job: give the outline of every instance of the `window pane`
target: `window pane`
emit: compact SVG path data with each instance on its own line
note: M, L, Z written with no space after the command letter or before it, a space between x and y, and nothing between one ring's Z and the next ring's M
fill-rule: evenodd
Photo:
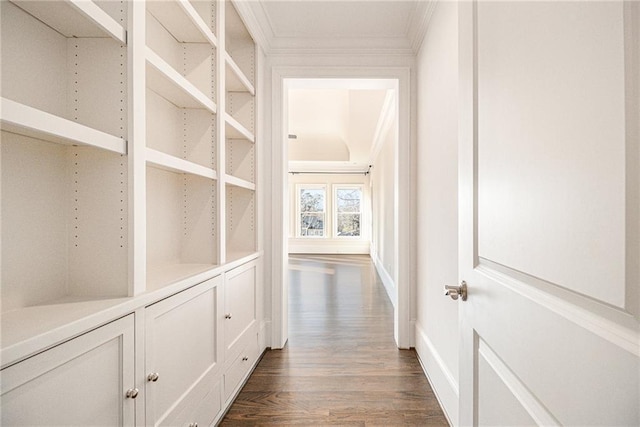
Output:
M300 220L300 236L313 237L320 237L324 236L324 213L302 213Z
M360 214L337 214L337 232L338 236L360 236Z
M300 189L300 212L325 212L325 189Z
M337 189L336 194L336 203L338 213L347 212L360 212L360 207L362 194L361 189L357 188L350 189Z

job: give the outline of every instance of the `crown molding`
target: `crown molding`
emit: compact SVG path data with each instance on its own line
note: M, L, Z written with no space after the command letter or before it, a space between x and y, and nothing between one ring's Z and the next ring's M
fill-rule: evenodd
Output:
M427 31L429 24L439 0L429 0L427 1L420 1L416 3L416 10L412 17L407 30L407 36L411 41L411 48L414 54L417 55L419 51Z
M417 54L425 35L430 20L438 0L417 1L414 12L408 24L405 36L401 37L348 37L341 38L321 37L280 37L276 36L271 22L264 6L264 0L232 0L237 10L255 41L259 44L266 55L277 55L282 56L293 55L374 55L413 56Z

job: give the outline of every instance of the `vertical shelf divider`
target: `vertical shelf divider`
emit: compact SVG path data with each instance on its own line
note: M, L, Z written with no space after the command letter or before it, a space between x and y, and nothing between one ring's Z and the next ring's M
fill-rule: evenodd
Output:
M128 159L129 169L129 204L130 208L129 223L129 249L130 253L129 268L129 283L130 295L134 296L143 293L146 289L146 163L145 159L146 123L146 30L146 6L144 2L138 1L128 2L129 11L128 28L129 81L128 85L129 95Z
M226 210L226 129L225 121L226 112L226 68L225 64L226 52L226 36L225 32L226 18L225 13L227 0L217 1L216 26L218 32L217 67L217 101L218 109L217 122L218 138L217 151L218 189L217 193L218 201L218 211L217 224L219 249L218 253L220 265L226 263L226 223L227 219Z

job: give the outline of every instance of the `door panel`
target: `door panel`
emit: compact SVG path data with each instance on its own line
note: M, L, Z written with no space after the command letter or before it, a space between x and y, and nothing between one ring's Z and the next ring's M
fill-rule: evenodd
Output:
M75 338L2 370L1 374L2 380L2 426L134 426L134 400L125 398L127 389L134 387L134 319L132 314Z
M460 4L459 38L460 42L460 278L468 283L468 300L461 305L460 415L461 425L639 425L640 339L637 308L631 296L638 295L637 264L638 172L628 170L629 158L638 154L638 102L631 100L638 87L639 5L619 2L472 2Z
M623 8L621 3L573 2L550 5L514 2L479 2L477 15L478 208L479 256L557 285L619 307L625 307L625 112L623 30Z

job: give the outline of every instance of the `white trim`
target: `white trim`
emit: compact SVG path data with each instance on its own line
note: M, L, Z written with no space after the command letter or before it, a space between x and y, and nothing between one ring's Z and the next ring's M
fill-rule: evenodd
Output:
M450 425L454 426L458 424L458 403L459 391L458 384L456 380L433 343L429 338L421 324L416 321L415 326L416 343L415 347L421 366L442 409Z
M377 252L371 251L371 257L377 272L380 277L383 284L386 292L394 308L397 308L397 288L392 277L387 271L384 266L382 262L379 258Z
M370 248L370 242L361 240L327 239L291 238L289 238L289 254L361 254L365 255L369 254Z
M524 297L570 321L636 356L640 358L640 331L622 325L601 315L562 298L536 288L481 263L475 270ZM631 314L624 316L631 318Z
M494 371L504 384L513 394L517 400L538 425L543 426L558 426L562 425L551 413L532 393L524 383L519 379L490 347L481 339L479 339L478 352Z
M355 55L412 55L417 54L427 29L436 1L416 2L416 7L407 22L405 34L393 37L291 37L284 35L276 35L263 1L241 1L233 0L234 5L248 28L252 36L262 47L267 55Z
M367 78L392 79L397 83L399 100L397 109L399 122L397 151L397 188L395 204L397 213L394 227L397 247L396 280L398 293L398 303L394 317L394 337L399 348L410 348L414 333L411 327L410 310L411 280L411 217L410 213L412 184L411 180L412 168L411 156L415 143L411 135L411 70L410 66L317 66L311 66L306 62L307 66L272 66L272 84L271 103L272 123L271 148L272 158L271 219L272 257L272 273L271 277L273 337L272 342L274 347L282 346L286 342L288 315L286 308L288 283L287 264L287 253L288 239L285 233L288 228L288 200L283 200L288 194L286 162L287 154L285 149L286 101L285 90L288 79L309 78L351 78L358 79Z

